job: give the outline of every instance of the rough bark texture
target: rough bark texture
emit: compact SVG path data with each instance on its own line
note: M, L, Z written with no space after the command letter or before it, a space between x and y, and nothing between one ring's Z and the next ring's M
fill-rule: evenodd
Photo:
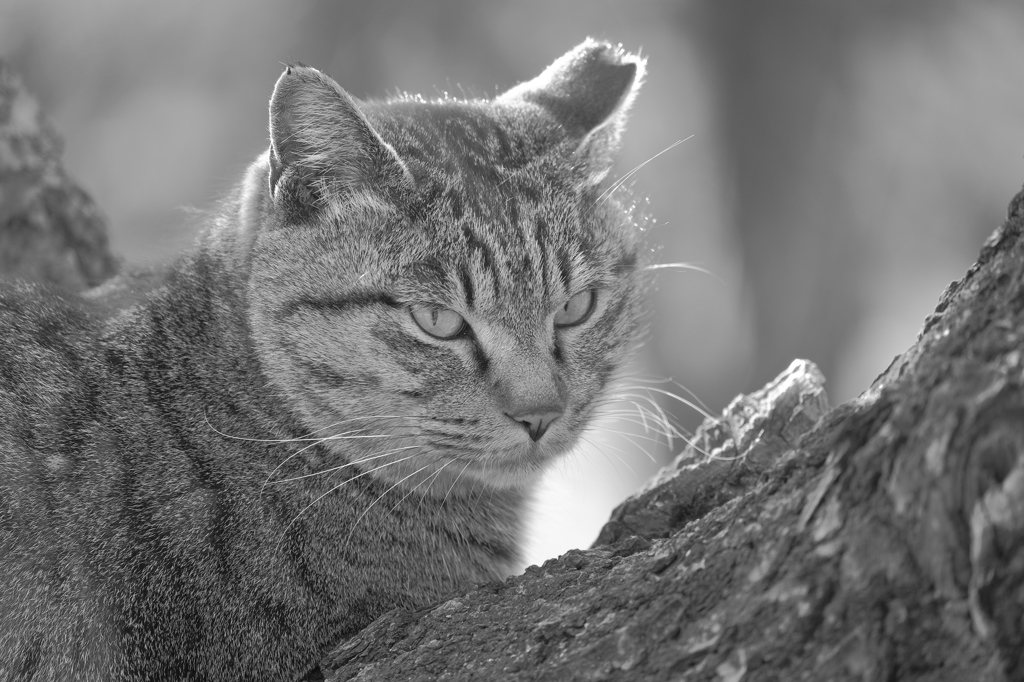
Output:
M321 665L331 680L481 679L486 680L1024 680L1024 366L1020 351L1024 326L1024 192L1012 201L1007 223L993 234L965 278L947 289L914 346L895 361L858 400L829 411L819 371L799 360L764 390L735 399L719 419L707 421L677 460L614 512L593 548L570 552L499 584L481 585L423 612L392 611L337 648ZM59 142L35 105L0 62L0 271L77 288L100 282L115 271L102 220L88 197L70 182L59 166Z

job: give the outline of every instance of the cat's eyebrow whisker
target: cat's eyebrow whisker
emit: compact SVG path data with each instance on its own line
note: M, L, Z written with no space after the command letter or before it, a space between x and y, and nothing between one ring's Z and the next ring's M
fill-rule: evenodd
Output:
M713 272L701 266L695 264L683 262L678 262L674 263L662 263L650 264L643 267L644 271L653 271L666 269L683 270L693 271L708 275L712 277L716 277Z
M617 189L631 177L652 161L683 143L694 137L692 133L691 135L683 139L677 140L659 152L649 158L626 173L610 185L598 198L596 203L600 203L608 198L613 191Z

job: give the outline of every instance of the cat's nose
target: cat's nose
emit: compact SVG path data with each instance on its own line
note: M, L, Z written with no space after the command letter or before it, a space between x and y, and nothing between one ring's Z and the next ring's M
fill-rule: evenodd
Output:
M555 420L562 415L562 411L557 408L548 408L517 413L506 413L506 415L526 429L533 441L538 441L544 434Z

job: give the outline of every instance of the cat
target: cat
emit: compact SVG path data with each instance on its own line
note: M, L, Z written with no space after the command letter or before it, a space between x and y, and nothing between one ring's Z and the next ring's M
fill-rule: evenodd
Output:
M331 646L394 607L421 608L463 587L504 578L518 567L524 509L544 467L579 441L637 338L643 291L642 222L606 180L632 103L644 77L645 59L589 38L536 77L490 99L426 99L406 95L384 101L356 101L326 75L302 64L285 68L270 99L270 144L207 225L195 248L160 274L120 277L78 298L21 281L0 286L0 680L289 680L308 674Z

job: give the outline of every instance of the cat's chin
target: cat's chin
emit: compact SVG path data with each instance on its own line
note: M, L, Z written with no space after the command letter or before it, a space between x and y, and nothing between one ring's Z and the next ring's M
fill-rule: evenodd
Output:
M472 462L465 470L461 478L470 480L469 486L474 489L485 487L502 490L530 490L539 483L549 464L558 457L558 453L553 453L542 447L532 447L523 452L502 455Z
M544 471L544 466L521 464L511 464L506 466L468 467L463 477L467 481L468 487L474 490L478 490L482 487L501 490L529 490L539 483Z

